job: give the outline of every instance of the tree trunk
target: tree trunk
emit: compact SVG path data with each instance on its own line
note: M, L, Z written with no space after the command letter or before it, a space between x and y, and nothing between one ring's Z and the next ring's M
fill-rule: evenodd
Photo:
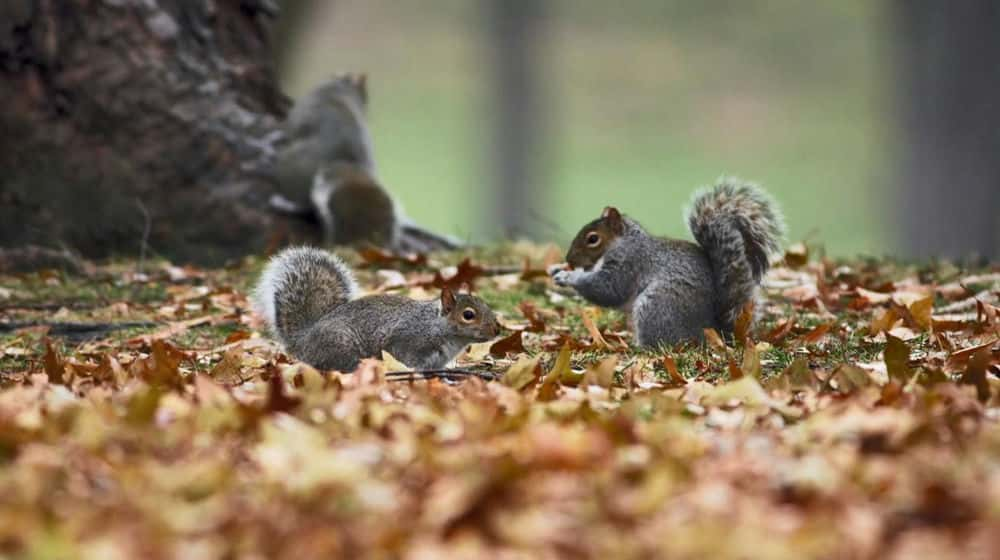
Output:
M531 237L537 235L540 223L539 206L540 173L542 160L540 149L544 146L545 118L541 61L543 31L546 2L539 0L486 0L485 8L490 37L490 62L493 98L493 145L491 160L493 167L493 203L487 206L487 220L495 223L506 238Z
M174 260L210 263L261 250L282 235L310 235L268 210L267 201L273 189L269 176L279 124L289 104L275 82L265 27L274 10L269 0L164 0L141 2L121 0L4 0L0 9L0 224L0 246L36 245L72 248L93 257L121 254L138 255L143 247Z
M1000 5L992 0L941 2L933 0L895 0L893 21L896 26L898 83L902 128L902 166L899 186L902 244L909 257L963 257L975 254L986 257L1000 257L1000 87Z

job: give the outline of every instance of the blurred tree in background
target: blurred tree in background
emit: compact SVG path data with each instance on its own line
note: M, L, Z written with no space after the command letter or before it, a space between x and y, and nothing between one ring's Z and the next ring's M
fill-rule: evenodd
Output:
M894 0L892 20L897 34L895 49L899 79L895 83L899 100L902 137L899 221L903 248L908 255L918 257L938 256L963 257L971 253L994 258L1000 256L1000 4L991 0L974 0L946 3L929 0Z
M1 124L0 246L36 244L75 248L95 256L147 248L179 260L221 259L257 250L297 232L266 208L273 132L288 105L270 70L277 59L285 90L296 96L341 70L370 73L371 114L381 177L417 221L473 239L491 239L499 232L561 241L608 203L618 205L660 234L684 234L679 211L693 189L729 172L760 181L783 203L795 239L807 238L837 253L906 251L911 256L997 255L1000 235L995 216L1000 212L1000 106L996 100L1000 76L1000 7L987 0L945 4L924 0L809 2L639 0L621 5L594 0L432 0L283 2L285 13L274 28L271 1L235 0L193 4L176 0L137 4L10 0L0 5Z

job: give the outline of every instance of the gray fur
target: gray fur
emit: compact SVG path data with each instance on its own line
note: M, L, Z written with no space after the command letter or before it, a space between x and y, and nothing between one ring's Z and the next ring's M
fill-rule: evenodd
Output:
M707 254L714 274L720 324L724 330L729 331L745 305L754 298L759 284L770 265L770 258L780 252L780 244L784 234L784 224L775 202L755 184L728 177L722 177L713 189L696 193L688 213L688 224L692 234Z
M331 162L344 162L357 166L371 176L376 176L371 139L366 120L367 96L364 85L357 75L342 74L335 77L298 100L290 112L284 125L285 143L278 152L276 173L281 194L291 201L304 207L310 204L310 192L319 165Z
M452 360L470 343L488 340L499 333L499 325L491 312L479 299L463 294L456 295L458 307L471 306L482 314L482 324L470 325L457 324L444 314L439 300L418 301L396 295L378 295L356 298L357 289L350 271L339 258L323 250L311 248L293 248L284 251L272 259L262 275L256 291L256 307L290 354L318 368L352 372L364 357L380 357L383 349L409 366L421 369L440 368Z
M585 299L601 306L617 308L629 313L639 347L650 347L702 339L705 327L728 332L745 304L753 298L758 284L769 265L769 256L778 250L783 227L775 204L755 186L724 178L714 189L696 195L689 216L689 224L698 243L652 237L634 220L624 218L625 229L621 236L612 241L598 261L588 270L578 269L554 271L553 277L557 284L571 286ZM593 228L593 222L580 231Z
M634 220L626 218L625 234L614 241L596 265L589 272L578 269L556 272L555 283L573 287L583 298L601 306L617 308L629 313L638 344L644 348L701 338L703 327L717 327L710 265L701 248L689 242L657 238L650 235Z

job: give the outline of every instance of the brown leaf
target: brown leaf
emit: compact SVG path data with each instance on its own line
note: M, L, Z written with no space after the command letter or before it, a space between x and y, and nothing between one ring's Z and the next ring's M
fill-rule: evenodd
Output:
M127 381L128 375L118 360L109 351L102 354L98 370L95 373L95 378L104 381L110 381L117 387L122 387Z
M809 251L806 245L802 241L789 246L786 250L785 255L785 263L789 268L796 269L805 266L808 262Z
M687 384L687 380L679 373L676 362L672 356L668 355L664 355L663 362L664 367L673 383L678 386L683 386Z
M46 351L43 358L43 363L44 369L48 377L49 383L58 384L65 384L65 364L63 359L53 345L51 340L46 337L45 342Z
M793 361L780 375L787 378L789 386L792 390L809 389L815 388L817 384L817 380L815 375L809 367L809 363L807 359L803 357L796 357Z
M595 346L601 349L608 349L609 345L600 332L595 322L592 309L588 308L583 308L580 313L584 325L591 337Z
M522 301L518 306L521 312L529 322L529 326L524 330L527 332L544 333L546 328L545 322L538 311L537 307L529 301Z
M977 299L977 322L981 324L984 328L988 329L992 327L997 335L1000 336L1000 308L985 302Z
M745 344L749 344L750 334L750 329L752 325L754 317L754 301L750 300L742 309L734 324L734 332L735 340Z
M490 346L490 354L496 357L503 357L510 353L521 353L525 351L522 338L524 332L520 331L514 331L509 335L497 341Z
M540 378L541 374L540 360L541 355L533 357L524 356L512 365L505 373L501 379L502 383L516 390L522 390L535 382Z
M869 333L874 336L881 332L886 332L892 329L895 324L900 318L896 311L892 308L881 310L877 310L874 314L869 326Z
M618 360L617 356L612 355L603 359L599 362L588 367L583 376L583 381L584 385L596 385L605 388L609 388L613 385L615 370Z
M815 344L821 340L831 329L833 325L830 323L824 323L817 326L806 333L799 337L799 339L804 345Z
M992 354L988 348L981 348L976 351L968 362L968 367L961 377L961 383L973 385L976 387L977 395L981 402L987 402L990 397L990 388L987 376L987 370L991 363L992 359Z
M1000 342L997 338L983 343L964 348L953 353L949 356L948 361L949 365L956 367L960 367L966 364L974 354L984 348L988 349Z
M868 386L872 384L872 379L867 371L860 367L848 364L842 364L831 374L831 378L838 380L838 387L843 391L849 393Z
M776 344L780 342L789 334L796 323L795 317L791 317L783 320L776 325L762 339L773 344Z
M717 331L713 328L705 328L703 330L705 338L709 345L716 349L725 352L729 351L727 345Z
M431 280L419 282L418 285L425 287L434 287L440 289L448 287L454 290L458 290L467 285L474 290L475 286L475 281L486 273L486 269L478 265L472 263L468 256L457 266L455 274L445 278L440 271L437 271Z
M179 366L182 360L188 358L186 354L163 340L153 340L151 355L144 359L136 360L130 367L130 373L155 387L178 388L182 387L184 382L179 370Z
M730 376L730 380L736 380L740 379L744 377L744 373L740 367L732 357L729 357L727 363L728 369Z
M525 256L520 278L521 281L530 281L539 278L548 278L549 274L545 267L537 268L532 268L531 259Z
M571 351L569 345L565 345L560 351L555 360L552 367L542 380L537 399L544 402L552 400L556 397L558 385L561 378L567 377L573 373L570 367L571 355Z
M367 266L390 268L402 265L416 267L427 266L427 257L423 254L396 254L379 248L369 247L358 251L359 255Z
M907 306L916 326L925 331L930 330L932 326L932 314L934 299L933 295L916 301Z
M289 412L295 409L301 403L301 399L297 397L291 396L285 393L285 383L282 376L279 372L273 372L268 379L268 394L264 409L267 413Z
M886 335L887 343L884 352L884 359L889 377L903 385L907 383L910 377L909 359L910 353L910 348L904 341L887 332Z
M224 385L230 385L237 384L242 382L241 370L243 351L238 345L225 351L222 358L213 368L209 374L212 379Z
M757 349L754 345L745 345L743 352L743 357L741 367L743 374L748 375L759 380L761 376L761 366L759 353Z
M229 334L225 339L224 344L231 344L240 341L249 339L251 336L251 332L244 330L238 330Z
M152 333L140 335L128 340L127 344L131 346L151 346L154 342L168 339L183 333L191 328L211 323L222 317L207 315L187 320L169 323L168 326Z

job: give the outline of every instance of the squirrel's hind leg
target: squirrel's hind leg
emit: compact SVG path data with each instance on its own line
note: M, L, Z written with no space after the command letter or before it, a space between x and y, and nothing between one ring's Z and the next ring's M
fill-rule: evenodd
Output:
M714 312L709 303L712 299L704 299L700 297L686 297L669 285L652 285L638 296L633 306L632 320L637 345L644 348L655 348L659 346L702 340L705 328L717 328Z

